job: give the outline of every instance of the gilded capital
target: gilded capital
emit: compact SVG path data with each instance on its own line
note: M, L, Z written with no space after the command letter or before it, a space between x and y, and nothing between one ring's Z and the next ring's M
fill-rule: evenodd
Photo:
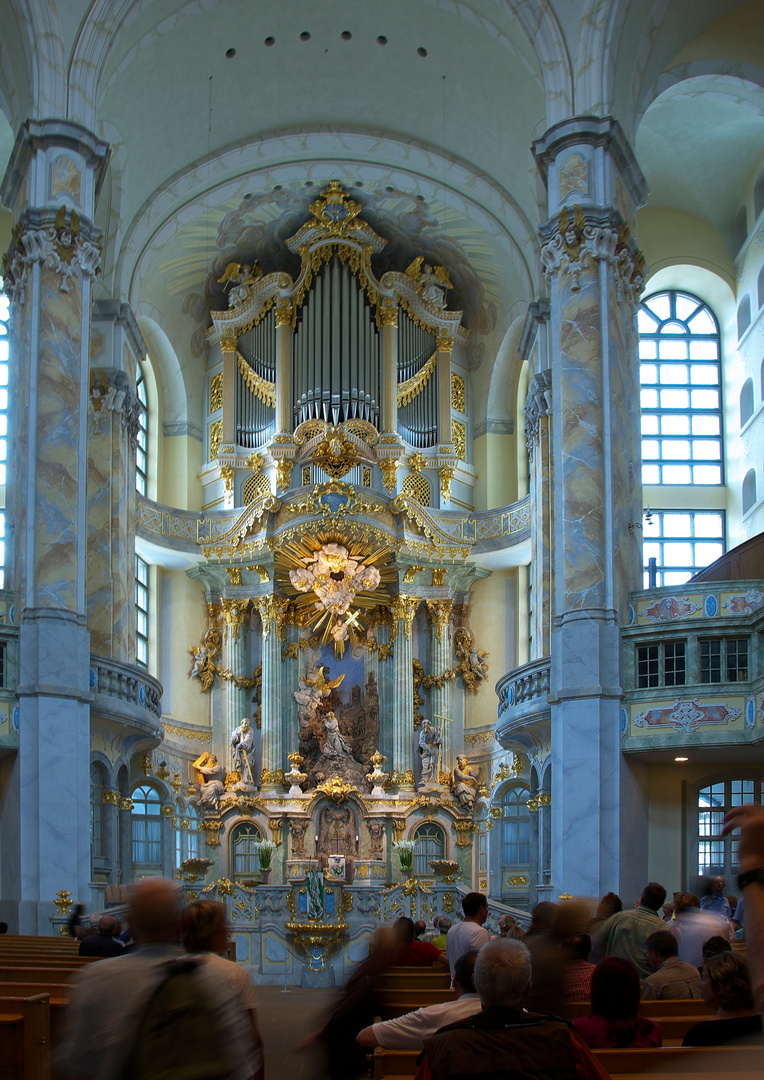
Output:
M276 328L283 326L287 326L292 327L294 320L294 307L290 306L285 307L278 307L275 311L275 322Z
M427 610L431 623L435 626L438 640L442 640L449 621L453 604L452 599L446 600L427 600L426 603Z
M449 337L438 336L436 340L436 348L438 352L451 353L454 345L454 339Z
M220 338L220 347L222 352L237 352L237 339L234 335Z
M245 623L248 614L249 604L249 600L236 598L234 599L222 599L221 602L222 613L231 635L232 642L238 642L241 630Z
M388 606L393 619L393 623L391 629L391 635L397 637L398 623L403 619L406 637L410 639L412 623L420 602L420 598L408 596L404 594L398 594L390 603Z
M277 484L280 489L284 490L288 488L290 480L292 468L292 462L288 459L281 459L276 462L276 470Z
M279 640L283 640L285 632L285 619L289 603L287 599L271 594L256 598L252 601L261 617L263 638L268 639L271 628L271 622L275 623L276 634Z

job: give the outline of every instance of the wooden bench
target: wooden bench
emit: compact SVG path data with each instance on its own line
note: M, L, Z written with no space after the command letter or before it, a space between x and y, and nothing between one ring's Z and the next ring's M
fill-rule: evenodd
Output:
M615 1080L625 1077L633 1078L638 1075L665 1080L690 1080L697 1075L708 1077L708 1073L715 1073L718 1078L760 1073L764 1070L764 1047L748 1048L733 1047L703 1048L663 1048L608 1050L593 1050L594 1055ZM390 1051L377 1047L372 1054L373 1080L388 1080L412 1077L416 1074L419 1051Z
M436 967L391 967L377 976L376 981L380 987L392 989L433 988L441 987L448 989L451 984L451 977L447 969Z
M58 984L70 982L73 977L78 971L82 970L82 966L54 966L12 965L0 963L0 982L27 983L54 983Z
M0 997L0 1071L0 1077L15 1080L50 1080L50 1017L49 998L47 994L39 994L27 997Z

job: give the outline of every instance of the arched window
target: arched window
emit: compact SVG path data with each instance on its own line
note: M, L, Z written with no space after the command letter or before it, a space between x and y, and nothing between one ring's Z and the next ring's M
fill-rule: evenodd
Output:
M104 780L100 765L91 762L90 769L90 821L91 843L91 854L92 858L104 856L103 815L103 803L101 797L104 786Z
M748 329L751 323L751 300L750 295L746 295L740 303L737 312L737 324L738 338L742 337Z
M507 788L502 797L503 815L503 865L505 869L512 867L528 867L530 860L530 814L527 804L529 794L528 789L521 785L512 785Z
M148 464L148 400L145 381L143 372L139 365L139 372L136 387L136 393L138 404L138 430L136 440L136 489L140 495L147 496Z
M757 282L757 307L760 308L764 305L764 267L763 265L759 272Z
M720 344L719 325L713 313L703 301L686 293L673 290L651 295L640 306L638 317L641 395L642 475L643 485L721 485L723 481L723 455ZM646 568L650 558L656 558L658 586L681 583L724 553L725 520L723 511L682 509L653 512L643 520L643 557ZM647 568L643 585L649 585Z
M687 294L671 291L651 296L641 304L638 315L642 422L642 480L645 485L722 484L722 453L720 343L718 324L710 309L700 300Z
M262 834L259 828L252 822L243 822L234 827L231 836L231 846L234 881L240 881L250 879L260 871L259 857L253 845L262 839Z
M5 527L7 442L9 358L8 324L9 320L9 299L0 292L0 588L4 588L6 576L5 553ZM0 279L0 291L2 288L2 279Z
M149 588L148 565L140 556L135 555L135 581L136 663L143 667L148 667L149 610Z
M757 178L754 187L753 199L754 207L754 221L758 219L764 209L764 171L762 171Z
M740 423L741 427L748 421L753 414L754 408L754 393L753 380L750 378L745 381L740 394Z
M434 876L434 872L429 864L431 860L437 859L442 860L445 856L445 837L442 828L434 822L428 822L417 827L413 835L413 839L415 843L413 866L414 873L417 878Z
M757 500L757 489L755 469L751 468L747 473L744 479L742 489L742 510L743 514L747 513L755 504Z
M177 870L185 860L199 857L199 833L200 817L198 807L192 802L184 809L181 801L177 800L175 806L175 823L174 827L175 839L175 865Z
M134 866L142 867L161 868L162 859L161 850L161 812L162 800L158 791L150 785L144 785L135 789L132 795L132 857Z
M697 827L697 874L707 876L731 876L738 872L738 857L739 829L726 837L720 836L725 814L735 806L752 803L761 803L764 792L764 783L761 776L751 772L748 776L733 776L723 779L714 778L711 782L701 782L697 792L697 799L695 808Z

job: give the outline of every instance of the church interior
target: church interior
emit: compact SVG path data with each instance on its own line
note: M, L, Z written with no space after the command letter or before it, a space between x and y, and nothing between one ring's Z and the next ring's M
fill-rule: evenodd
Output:
M735 870L736 840L717 837L724 810L764 796L764 240L764 9L758 0L368 0L364 3L246 0L0 0L0 174L3 296L0 300L0 494L3 503L0 620L0 916L14 932L56 935L76 902L95 912L120 903L130 882L157 873L180 880L188 897L224 898L232 916L238 955L262 981L326 985L363 957L370 933L386 918L454 912L464 891L486 892L494 915L564 896L638 895L648 879L675 891Z

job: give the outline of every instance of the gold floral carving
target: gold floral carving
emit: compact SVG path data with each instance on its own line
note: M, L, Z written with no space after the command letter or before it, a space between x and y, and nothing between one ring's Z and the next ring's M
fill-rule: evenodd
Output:
M454 821L453 825L457 834L456 847L464 848L470 846L471 842L471 835L472 827L470 822Z
M162 806L160 811L161 815L167 818L172 818L174 814L174 810L172 806L164 805L166 806Z
M444 892L442 899L442 909L443 913L448 914L455 910L455 901L454 894L450 892Z
M285 621L290 600L271 594L256 598L252 601L261 617L263 639L268 639L271 628L271 623L275 622L276 636L283 642L286 631L286 625Z
M448 502L451 498L451 485L456 469L452 466L445 465L439 470L440 489L441 501Z
M459 412L466 413L466 391L464 378L456 373L452 371L451 380L451 407Z
M226 571L229 577L230 584L233 586L241 586L242 582L241 571L241 567L227 567Z
M408 584L413 583L416 574L425 570L425 566L411 565L405 571L403 579L404 583Z
M465 734L464 739L465 744L473 747L479 743L486 744L494 739L494 734L492 730L490 731L485 731L472 734Z
M351 793L357 791L354 786L342 780L339 776L335 777L317 786L317 790L321 791L325 794L338 805L346 801Z
M277 307L275 311L275 322L276 328L286 325L293 326L295 315L295 310L293 306L288 306L284 307Z
M537 812L539 808L539 796L537 795L532 797L528 800L527 804L529 811L533 812Z
M417 473L421 472L427 463L427 459L420 451L416 451L410 455L408 461L410 468Z
M231 352L237 352L237 338L234 336L225 336L220 338L220 348L222 353Z
M506 879L507 884L512 887L521 887L529 885L529 877L526 875L509 875Z
M226 496L233 496L234 476L234 468L229 464L225 464L220 467L221 476L224 482L224 489Z
M391 299L385 298L381 307L378 307L378 321L381 326L387 325L397 327L398 323L398 308Z
M119 809L123 811L132 811L133 807L133 802L131 798L127 797L121 797L119 801Z
M538 795L538 803L539 807L546 807L551 805L552 799L551 794L547 792L543 792Z
M222 420L217 420L210 425L209 432L209 461L216 459L222 436Z
M54 900L54 904L60 914L63 915L69 912L72 902L72 898L71 893L67 890L62 889L56 894L56 898Z
M434 568L432 571L432 587L442 587L444 582L444 577L447 572L446 568Z
M466 461L466 426L458 420L452 420L452 441L456 455L462 461Z
M278 487L282 490L287 489L289 485L293 463L288 459L279 459L276 463L276 475Z
M263 454L259 452L252 452L246 460L247 467L255 474L260 473L265 462L265 459Z
M282 843L282 833L284 825L284 819L275 817L269 819L268 823L274 843L279 847Z
M210 382L210 412L215 412L223 407L223 375L222 372L213 376Z
M285 777L283 769L269 770L263 768L261 772L261 785L279 786L288 787L289 785Z
M119 793L115 791L101 791L101 800L103 804L119 806L120 798Z
M396 472L398 465L398 459L389 457L381 460L379 464L382 474L383 483L386 489L391 492L396 488Z

